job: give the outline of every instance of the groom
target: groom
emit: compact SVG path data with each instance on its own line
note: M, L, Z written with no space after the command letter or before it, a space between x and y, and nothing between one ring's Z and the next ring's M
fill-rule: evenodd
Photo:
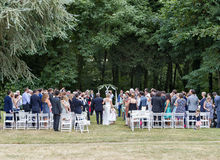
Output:
M96 96L96 98L92 100L92 102L91 107L95 109L96 115L97 124L98 124L102 124L103 114L103 98L100 97L100 93L97 93ZM100 123L99 122L99 115L100 117Z

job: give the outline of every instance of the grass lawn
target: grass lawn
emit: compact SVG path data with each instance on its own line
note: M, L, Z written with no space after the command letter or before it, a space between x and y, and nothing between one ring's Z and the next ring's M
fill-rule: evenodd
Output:
M203 129L199 130L187 129L152 129L150 132L146 129L137 129L133 132L126 126L124 126L124 122L119 117L115 125L108 126L96 125L95 120L95 116L92 116L92 123L90 127L90 133L77 133L74 131L70 133L53 132L52 130L42 130L38 131L28 130L10 130L0 131L0 160L9 160L14 159L25 160L46 159L68 160L72 159L77 160L91 160L117 160L126 159L131 160L135 159L139 160L154 159L189 159L220 160L220 129Z

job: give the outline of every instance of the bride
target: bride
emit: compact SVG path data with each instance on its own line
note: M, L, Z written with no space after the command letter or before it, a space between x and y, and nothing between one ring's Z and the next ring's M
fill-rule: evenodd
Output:
M104 105L103 118L103 125L109 125L110 123L110 112L112 105L112 99L110 98L110 94L108 94L110 93L106 94L106 98L103 100L103 104L106 104Z

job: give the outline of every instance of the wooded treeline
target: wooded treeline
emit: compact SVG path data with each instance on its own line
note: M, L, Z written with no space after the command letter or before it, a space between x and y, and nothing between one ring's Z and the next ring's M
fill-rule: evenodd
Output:
M75 20L63 19L67 24L74 23L71 27L64 27L64 29L56 30L54 33L60 34L61 31L65 30L67 36L59 38L55 34L54 38L49 38L45 43L46 49L41 44L37 47L35 52L17 53L19 58L25 62L30 69L31 73L39 79L33 79L35 87L65 87L69 89L94 89L99 85L105 83L115 84L118 88L127 89L131 87L146 88L156 88L161 90L170 91L175 88L180 91L190 88L194 88L197 92L204 91L210 92L220 90L220 4L219 0L119 0L75 0L72 4L62 4ZM24 87L31 84L18 76L19 81L14 81L13 86ZM12 86L8 77L4 76L2 84L2 88ZM48 14L46 8L40 14ZM48 6L49 9L59 4L54 3L53 6ZM54 21L55 25L59 22L59 26L61 21L59 18L58 22ZM55 28L54 26L48 25L47 28ZM62 0L55 0L58 2Z

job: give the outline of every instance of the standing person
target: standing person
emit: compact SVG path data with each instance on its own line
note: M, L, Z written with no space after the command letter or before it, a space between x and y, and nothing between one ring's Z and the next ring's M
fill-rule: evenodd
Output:
M171 110L173 113L173 109L175 108L174 102L175 104L177 97L177 91L178 90L174 89L171 94Z
M151 97L150 92L149 94L147 87L145 90L145 96L147 99L147 106L149 111L151 111L151 107L152 109L151 104Z
M167 92L163 91L161 93L162 104L163 104L162 112L164 112L166 99L166 93Z
M140 98L139 110L142 110L142 107L146 109L143 110L147 110L147 98L146 98L144 93L142 90L140 93L141 97Z
M171 98L169 93L167 93L165 97L166 99L165 106L164 113L172 113L171 109L170 105L171 107ZM164 116L164 118L169 120L171 117L172 116Z
M90 97L89 96L87 92L86 92L84 96L84 94L82 95L83 99L83 111L86 112L87 112L87 119L90 120L89 106Z
M32 109L32 113L37 113L37 128L39 128L39 119L38 115L41 111L41 101L39 95L39 91L35 90L34 89L33 94L30 99L30 104Z
M163 105L164 107L163 102L161 96L161 92L158 91L156 94L156 96L153 96L151 101L152 107L152 111L155 113L161 113L163 110Z
M43 93L42 95L43 89L39 89L38 91L38 95L40 99L40 105L42 111L42 99Z
M194 129L199 130L200 129L201 123L200 113L200 109L197 109L196 112L196 116L195 114L196 120L196 128Z
M26 88L24 93L22 95L22 100L23 108L25 112L30 112L31 108L30 107L30 97L29 90L30 89Z
M53 124L54 128L54 131L58 131L60 119L60 115L62 112L61 103L59 97L58 99L59 93L59 92L57 89L54 94L55 96L52 100L52 113L54 114L53 118L54 116L54 126Z
M83 104L81 100L79 100L79 95L77 92L75 95L75 99L73 101L74 108L74 112L77 114L81 114L82 112L82 110Z
M217 124L216 128L220 128L220 96L218 96L216 92L213 92L214 99L216 111L217 111Z
M50 88L49 87L48 92L50 103L52 103L53 95L53 90L54 89Z
M103 104L106 104L104 105L103 120L103 125L109 125L110 123L110 112L112 105L113 107L112 102L111 95L109 94L107 94L106 97L105 99L104 97Z
M95 98L94 95L94 93L92 89L90 92L90 97L91 101ZM91 111L91 115L93 115L94 109L92 105L90 107Z
M121 115L121 111L123 102L122 104L121 102L123 95L123 90L120 90L120 93L117 98L118 106L118 117L122 116Z
M100 124L102 124L103 116L103 98L100 97L100 93L97 93L96 96L96 98L92 100L92 105L91 103L92 109L93 107L96 113L96 118L98 126ZM99 115L100 117L100 123L99 120Z
M189 113L195 113L198 107L199 101L198 97L195 95L195 90L193 89L191 89L189 93L190 93L190 95L187 99L187 101L188 109Z
M202 98L199 103L200 105L200 110L201 112L205 112L206 111L204 107L204 104L206 100L206 92L202 92L202 94L201 92Z
M131 96L130 100L129 98L128 107L128 111L131 112L134 110L137 110L138 108L137 104L137 100L135 98L135 93L132 93ZM130 113L128 113L128 124L130 124Z
M16 92L17 97L16 98L18 108L21 108L22 104L22 96L20 95L20 91L18 89Z
M175 104L176 105L176 109L175 113L185 113L186 109L185 111L186 107L185 108L186 104L186 100L183 98L183 94L181 93L179 93L177 97L178 97ZM180 120L181 118L181 120L185 117L179 116L174 117L176 118L176 120ZM177 125L179 122L177 121Z
M9 91L8 90L7 95L4 99L4 111L7 113L13 113L13 105L11 97L12 93L13 92ZM6 123L6 127L10 127L10 123ZM6 117L6 120L11 120L10 117Z
M50 102L48 93L44 93L42 99L42 109L43 113L49 114L48 115L48 117L50 117L51 107L51 102ZM44 120L48 120L47 117L44 117ZM45 122L45 126L46 128L46 124Z
M209 112L210 116L209 114L209 128L211 125L211 123L213 119L214 109L213 110L213 105L211 97L207 97L205 102L204 103L203 108L207 111L205 112Z

